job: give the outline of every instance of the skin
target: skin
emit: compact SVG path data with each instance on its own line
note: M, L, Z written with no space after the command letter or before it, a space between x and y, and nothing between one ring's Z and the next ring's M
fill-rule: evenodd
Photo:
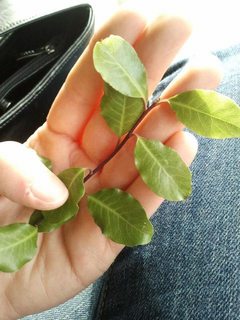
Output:
M27 221L32 212L30 208L49 209L60 206L67 199L67 191L58 179L41 164L33 150L53 161L55 174L73 165L92 169L114 149L117 139L100 116L99 104L103 91L103 84L101 78L94 69L92 61L92 52L95 42L112 34L118 34L133 44L147 70L150 94L190 34L191 29L188 23L179 17L161 16L148 25L142 16L130 11L122 11L114 15L94 36L90 44L72 70L54 102L45 124L35 132L25 145L7 142L0 144L0 194L0 225L20 221ZM44 310L64 302L82 290L105 272L124 246L115 243L104 237L87 210L85 197L81 202L79 213L75 219L59 229L49 234L40 234L38 244L38 252L35 258L24 266L19 272L11 274L0 273L0 283L1 319L14 319ZM107 164L103 170L86 183L86 193L89 194L106 187L116 187L124 189L138 199L150 217L163 200L151 192L139 177L133 162L133 150L135 142L134 136L117 155ZM193 136L182 131L183 125L178 122L173 112L165 102L154 109L135 131L140 135L149 138L160 140L177 151L189 166L197 153L197 142ZM213 56L196 59L187 66L162 94L164 99L180 92L196 88L214 89L220 81L219 63Z

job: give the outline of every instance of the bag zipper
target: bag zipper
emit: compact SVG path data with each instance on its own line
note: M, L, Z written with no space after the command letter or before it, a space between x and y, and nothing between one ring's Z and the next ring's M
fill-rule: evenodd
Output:
M56 59L60 53L60 46L56 44L55 38L54 40L42 47L37 49L32 50L28 50L21 53L16 60L20 61L28 59L32 59L28 62L17 71L8 78L0 87L0 112L3 113L7 111L12 105L12 101L8 101L7 97L17 86L30 78Z

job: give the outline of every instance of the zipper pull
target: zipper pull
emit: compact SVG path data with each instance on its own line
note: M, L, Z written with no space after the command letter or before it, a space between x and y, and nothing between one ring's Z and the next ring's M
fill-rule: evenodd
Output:
M3 113L7 111L11 105L11 102L6 100L7 99L2 98L0 101L0 111Z
M27 50L21 53L20 54L18 58L15 60L19 61L21 60L30 58L38 56L45 54L50 54L55 53L55 49L54 45L50 44L48 44L38 49Z

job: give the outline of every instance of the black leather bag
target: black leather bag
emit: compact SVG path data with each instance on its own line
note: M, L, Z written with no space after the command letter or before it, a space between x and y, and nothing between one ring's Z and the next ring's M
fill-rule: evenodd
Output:
M71 68L83 51L92 36L94 25L93 11L90 5L82 3L73 6L61 7L56 9L52 6L36 12L36 5L34 15L30 9L24 11L24 1L18 1L18 8L21 2L23 4L22 11L18 9L9 1L0 0L0 141L13 140L21 142L25 141L45 120L50 107L55 97ZM46 8L46 2L42 3Z

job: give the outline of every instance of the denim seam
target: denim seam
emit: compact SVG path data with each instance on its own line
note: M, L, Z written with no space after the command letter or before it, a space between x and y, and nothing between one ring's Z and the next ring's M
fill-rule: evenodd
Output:
M99 320L103 319L103 314L107 295L109 287L110 279L112 273L113 267L112 269L112 265L108 271L108 273L107 278L105 282L102 286L102 288L101 292L99 296L99 303L97 307L96 308L96 316L94 318L95 320Z

